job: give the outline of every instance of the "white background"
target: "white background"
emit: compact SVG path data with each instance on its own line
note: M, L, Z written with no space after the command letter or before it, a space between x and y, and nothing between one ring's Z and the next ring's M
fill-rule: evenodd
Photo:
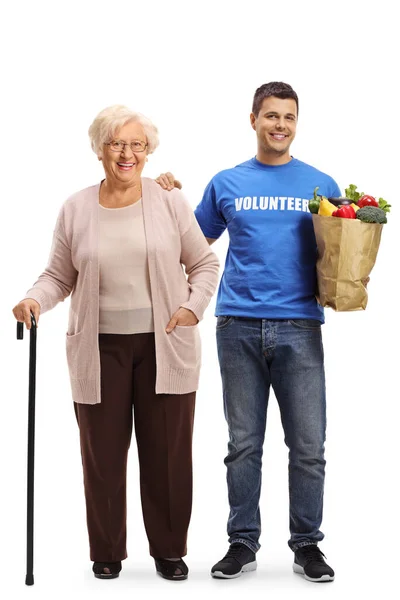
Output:
M397 30L389 2L246 2L125 2L81 2L11 2L1 17L1 256L1 387L0 597L5 598L104 597L143 598L144 592L165 597L226 597L257 593L276 598L343 597L394 596L399 532L398 512L399 334L398 320L399 198L397 143L399 132L398 66L395 57ZM227 551L226 520L228 512L224 463L227 440L215 343L214 299L202 323L203 367L197 406L194 443L194 501L187 560L191 571L189 581L174 584L156 577L141 519L136 450L132 444L129 466L128 557L119 580L105 582L94 579L89 562L78 433L72 408L64 345L69 299L41 318L38 333L35 539L35 587L25 588L25 515L28 364L28 337L17 343L12 309L46 266L55 220L62 202L73 192L100 181L103 170L89 146L87 130L96 113L110 104L123 103L148 115L160 129L161 144L143 173L152 177L170 169L181 181L194 209L208 180L217 172L253 157L256 150L255 135L248 122L254 91L258 86L273 79L290 83L300 96L299 130L291 154L334 176L342 190L351 182L369 194L385 197L393 206L370 283L368 310L349 314L326 310L325 343L328 403L327 467L323 532L327 535L321 546L337 574L334 584L313 585L291 571L292 555L288 547L287 454L275 399L271 396L265 450L261 504L263 529L257 571L232 581L211 580L208 569ZM228 241L225 234L214 246L223 264Z

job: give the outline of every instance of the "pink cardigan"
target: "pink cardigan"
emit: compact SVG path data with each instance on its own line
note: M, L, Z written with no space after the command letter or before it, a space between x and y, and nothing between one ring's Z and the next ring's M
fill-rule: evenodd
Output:
M164 329L173 313L181 306L192 310L200 321L217 286L219 262L209 246L197 222L192 209L179 190L167 192L151 179L142 178L142 199L154 320L157 369L156 393L181 394L197 390L201 363L201 344L197 326L177 327L168 335ZM101 403L100 364L98 338L99 300L98 225L99 183L72 195L62 206L56 223L48 266L25 296L34 299L41 305L41 314L53 308L71 294L68 330L66 336L66 349L73 399L77 403L92 404ZM186 277L181 265L185 266Z

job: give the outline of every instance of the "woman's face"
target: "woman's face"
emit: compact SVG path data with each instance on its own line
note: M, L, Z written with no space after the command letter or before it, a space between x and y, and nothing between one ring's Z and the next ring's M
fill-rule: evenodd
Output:
M100 157L108 180L124 184L128 187L133 184L137 183L145 164L147 155L147 145L144 151L137 151L143 145L148 143L142 126L136 122L129 122L122 127L116 132L112 142L119 142L121 147L118 151L113 150L111 145L105 143Z

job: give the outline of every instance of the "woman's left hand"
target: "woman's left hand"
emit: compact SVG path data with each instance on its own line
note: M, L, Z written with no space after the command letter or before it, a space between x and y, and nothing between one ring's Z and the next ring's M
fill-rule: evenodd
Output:
M192 326L196 325L199 321L196 316L191 310L181 307L174 314L171 318L166 328L166 332L169 333L174 329L176 325L181 326Z

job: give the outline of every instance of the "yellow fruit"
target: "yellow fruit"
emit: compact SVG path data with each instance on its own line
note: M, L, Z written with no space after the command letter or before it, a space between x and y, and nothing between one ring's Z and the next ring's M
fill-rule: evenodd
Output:
M318 214L322 216L331 216L333 212L337 210L337 207L327 200L328 199L323 198L320 203Z
M351 204L351 205L355 211L356 212L358 211L360 207L358 206L354 203Z

